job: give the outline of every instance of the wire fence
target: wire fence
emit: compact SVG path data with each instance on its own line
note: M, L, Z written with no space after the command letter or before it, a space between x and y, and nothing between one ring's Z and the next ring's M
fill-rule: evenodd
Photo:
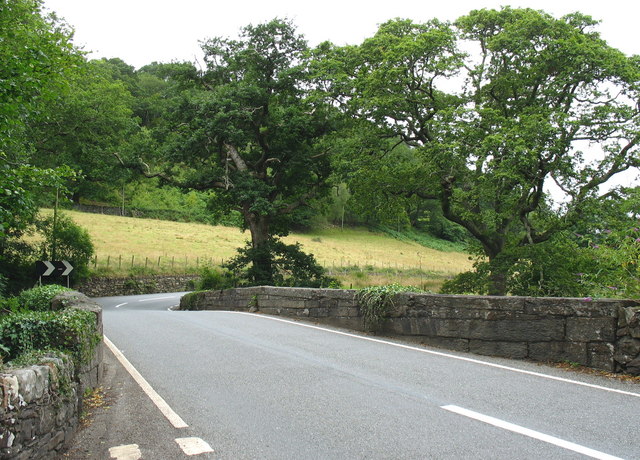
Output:
M167 269L175 270L184 269L190 270L205 267L222 266L230 260L219 256L192 256L186 255L178 256L174 255L170 256L120 255L95 255L90 263L94 269L103 268L117 270L128 270L136 268L142 268L162 270ZM321 259L317 261L326 270L353 271L373 271L377 270L388 271L392 270L401 271L423 271L421 263L416 266L399 262L371 260L361 261L342 258L338 259Z
M397 262L379 261L375 260L357 261L346 258L317 261L326 269L327 275L339 279L344 287L355 288L396 283L419 287L425 290L437 291L445 280L450 278L451 274L423 269L420 263L417 267ZM218 256L168 255L157 256L141 255L120 255L96 255L91 262L91 267L96 274L104 274L122 276L199 273L206 267L210 268L223 266L229 259Z

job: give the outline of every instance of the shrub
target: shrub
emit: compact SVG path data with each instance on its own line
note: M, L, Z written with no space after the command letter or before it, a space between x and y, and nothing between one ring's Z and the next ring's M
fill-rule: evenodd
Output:
M70 274L71 280L80 280L86 278L89 272L89 264L94 253L94 246L87 231L81 227L74 223L72 219L64 215L58 215L55 225L53 216L44 219L37 223L38 231L44 235L44 241L40 248L40 256L44 260L67 260L73 265L74 269Z
M232 272L216 268L204 267L200 272L200 278L194 282L193 286L194 290L220 290L232 288L237 285L237 281Z
M243 248L238 249L238 255L223 266L233 272L244 285L267 285L291 287L326 287L335 280L325 274L324 268L316 261L314 256L303 252L299 243L288 245L273 236L269 241L258 248L253 248L250 242ZM265 270L260 266L252 264L254 260L269 260L270 273Z
M49 311L51 308L51 302L54 297L61 292L68 291L71 289L58 285L53 284L51 285L45 285L23 291L17 297L18 305L22 310L39 311Z

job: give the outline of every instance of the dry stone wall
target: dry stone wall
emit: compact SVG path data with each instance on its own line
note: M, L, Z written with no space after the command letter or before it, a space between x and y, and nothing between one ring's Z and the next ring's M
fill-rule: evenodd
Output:
M179 292L191 290L194 281L200 277L197 275L178 275L174 276L159 276L137 277L107 278L100 277L92 278L74 288L90 297L100 297L130 295L138 295L156 293Z
M395 306L377 332L387 335L399 336L435 346L479 354L540 361L570 361L598 369L640 375L640 302L628 300L468 296L403 293L394 299ZM181 302L181 309L208 310L257 311L267 314L297 318L305 318L328 324L362 331L366 331L361 308L353 290L256 287L194 293L184 297Z
M94 388L101 382L103 366L103 345L101 341L94 351L93 357L90 362L76 368L72 360L60 354L43 359L40 364L20 369L8 369L0 373L0 459L15 459L20 460L57 458L69 445L78 428L80 414L82 410L82 398L86 388ZM76 292L61 293L54 301L54 310L61 306L88 310L95 313L97 330L102 334L102 312L99 306L83 295Z

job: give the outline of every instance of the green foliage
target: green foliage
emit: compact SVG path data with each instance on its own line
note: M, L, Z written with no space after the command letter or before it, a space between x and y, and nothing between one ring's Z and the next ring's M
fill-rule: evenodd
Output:
M0 154L7 154L14 160L28 152L29 140L25 136L25 126L39 119L43 101L54 99L59 90L65 86L68 72L73 70L81 60L79 54L73 47L71 41L72 32L66 25L53 15L45 16L42 10L42 0L1 0L0 5L0 77Z
M119 183L121 187L131 176L130 171L122 170L112 153L128 149L128 144L136 135L139 128L132 111L133 99L125 84L113 77L110 64L103 60L87 62L78 67L77 71L66 80L70 88L60 92L54 100L48 101L43 109L46 114L46 120L29 127L29 137L34 140L34 150L33 161L36 166L51 167L66 165L83 173L70 186L74 193L74 202L81 197L95 198Z
M512 254L514 261L510 265L507 272L507 292L512 295L566 297L631 298L640 298L640 271L638 267L640 259L640 227L628 227L620 230L606 229L587 235L564 232L541 244L519 248L517 253ZM489 262L479 258L474 265L475 271L458 274L455 278L444 283L441 292L455 294L488 294L490 273Z
M460 273L453 278L444 282L440 290L441 294L464 294L487 295L489 290L489 277L488 264L481 260L476 260L473 265L474 270L464 272Z
M253 246L257 248L271 237L287 235L293 223L300 221L309 200L326 193L330 166L324 137L335 129L338 112L328 105L309 97L309 76L306 70L308 45L288 21L275 19L266 23L243 28L238 40L214 38L202 43L207 69L201 72L152 65L144 71L171 82L173 90L167 123L158 124L150 133L150 142L158 142L160 148L149 148L139 151L156 153L150 160L160 172L153 173L148 165L141 160L134 149L123 155L123 164L139 171L148 177L159 177L161 181L187 190L216 191L208 194L208 209L215 217L228 215L231 210L241 214L243 228L250 230ZM151 95L163 85L149 77L146 83ZM268 279L256 272L271 272L270 267L254 268L251 279ZM253 266L269 262L269 257L261 255L252 259Z
M272 238L255 249L249 242L245 248L238 249L238 255L223 266L228 269L236 275L242 284L249 286L262 285L300 287L325 287L335 280L325 275L323 267L318 264L313 255L304 253L300 248L300 244L288 245L276 238Z
M413 241L425 247L445 252L461 252L468 248L466 244L452 242L447 240L434 237L430 234L417 231L409 228L398 231L388 227L382 226L375 226L376 229L389 235L401 241Z
M37 224L39 232L44 236L44 240L39 249L41 260L65 260L71 263L74 268L70 275L71 279L75 280L80 280L87 277L89 272L89 264L94 253L94 247L90 237L87 231L78 225L70 218L58 212L57 216L50 216L40 220Z
M68 291L71 289L58 285L52 284L50 285L45 285L26 290L20 293L17 297L17 299L19 306L22 310L33 311L51 311L51 301L56 295L62 292Z
M26 312L9 314L0 319L0 347L5 362L16 358L22 354L36 350L56 349L70 353L78 363L86 363L91 357L93 350L101 338L96 331L96 319L94 313L87 311L71 309L55 312Z
M193 289L197 291L204 290L221 290L233 288L238 283L230 271L218 269L214 267L204 267L200 272L200 278L193 284Z
M537 10L504 8L497 10L475 10L452 25L434 20L422 25L399 19L382 24L375 36L358 45L339 48L324 44L318 54L323 56L318 72L332 100L341 103L343 110L360 120L369 141L345 145L346 155L356 158L375 176L391 176L389 193L410 194L439 201L443 217L465 228L479 244L489 265L489 294L505 294L508 275L521 255L521 247L542 244L558 233L570 229L594 205L610 194L603 185L616 174L640 165L638 154L640 110L638 106L640 71L636 60L608 46L593 29L595 20L577 13L558 19ZM383 161L389 153L389 139L399 139L415 149L416 174L408 175L391 162ZM563 207L554 207L546 193L551 180L565 193ZM586 161L582 151L586 140L604 152L592 161ZM460 50L461 44L473 51L467 55ZM451 86L462 82L454 91Z
M361 290L356 293L356 299L360 307L360 311L363 318L365 327L371 330L375 330L379 328L388 317L389 312L395 307L394 299L397 294L405 292L425 292L415 287L409 286L402 286L395 283L390 285L369 287Z

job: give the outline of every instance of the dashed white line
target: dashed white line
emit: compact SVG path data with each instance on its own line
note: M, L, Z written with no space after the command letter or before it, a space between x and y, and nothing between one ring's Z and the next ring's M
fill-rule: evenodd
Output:
M190 437L188 438L179 438L175 439L176 442L185 454L189 456L198 455L205 453L214 452L210 445L203 440L199 438L195 437Z
M138 302L144 302L151 301L162 300L173 299L177 297L175 296L169 296L167 297L158 297L143 299L139 299Z
M610 455L581 445L539 432L486 415L463 408L453 405L440 406L442 409L480 421L494 426L500 428L536 439L565 449L569 450L594 458L602 460L622 460L621 458Z
M118 460L137 460L141 459L142 455L137 444L133 444L129 445L124 445L113 447L109 449L110 458Z
M126 303L122 303L115 306L115 308L119 308L120 307L128 304L128 302L124 302Z
M252 316L269 320L276 321L317 330L328 332L335 334L372 342L393 346L399 348L416 351L437 356L449 358L495 368L556 381L578 385L604 391L640 398L640 393L631 392L564 378L526 370L484 361L477 359L445 353L383 340L330 329L312 325L269 316L245 312L224 311L227 313Z
M104 335L104 342L114 354L120 362L149 397L162 413L175 428L186 428L188 426L166 402L151 386L127 359L108 338Z

